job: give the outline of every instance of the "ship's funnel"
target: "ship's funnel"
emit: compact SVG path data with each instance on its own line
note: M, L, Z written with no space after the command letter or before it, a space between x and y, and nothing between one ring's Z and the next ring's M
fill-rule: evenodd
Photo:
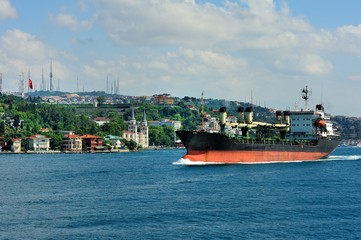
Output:
M247 107L245 111L245 122L248 124L252 124L253 120L253 108L251 107Z
M277 122L278 124L282 124L282 111L276 111L276 116Z
M221 107L219 111L220 113L220 122L221 126L224 125L225 125L227 116L226 107Z
M286 125L290 126L290 111L285 111L283 112L284 116L284 121Z
M316 106L316 110L324 112L324 108L322 104L317 104Z
M237 111L238 113L238 117L237 122L240 123L244 123L245 120L244 115L244 109L243 107L239 107Z

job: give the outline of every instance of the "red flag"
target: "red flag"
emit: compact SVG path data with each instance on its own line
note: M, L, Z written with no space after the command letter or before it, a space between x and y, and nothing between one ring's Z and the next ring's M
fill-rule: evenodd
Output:
M29 88L32 89L33 89L33 84L31 79L29 79Z

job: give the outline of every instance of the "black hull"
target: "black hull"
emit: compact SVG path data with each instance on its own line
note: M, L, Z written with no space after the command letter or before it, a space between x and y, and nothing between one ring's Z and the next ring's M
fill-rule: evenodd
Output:
M186 157L200 161L214 161L218 162L239 161L241 162L246 161L258 162L277 161L288 161L304 159L310 159L314 160L326 157L339 145L339 141L336 139L321 138L312 142L278 141L258 141L247 139L233 139L225 135L218 133L212 133L196 131L176 131L177 134L187 150ZM229 154L228 158L232 157L234 159L222 159L222 155Z

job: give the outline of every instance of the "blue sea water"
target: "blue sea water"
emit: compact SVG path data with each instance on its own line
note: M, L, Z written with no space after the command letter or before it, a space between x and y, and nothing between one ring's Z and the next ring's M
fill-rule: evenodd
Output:
M361 148L340 147L327 160L315 162L285 163L245 165L188 166L174 164L185 153L185 149L103 154L77 154L29 155L6 154L0 155L0 239L7 239L361 239Z

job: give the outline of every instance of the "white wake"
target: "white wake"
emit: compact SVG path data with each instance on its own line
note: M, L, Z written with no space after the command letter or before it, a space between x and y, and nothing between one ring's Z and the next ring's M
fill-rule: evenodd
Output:
M192 160L182 158L173 163L173 165L193 166L214 165L238 164L245 164L249 165L256 164L261 164L282 163L287 163L308 162L313 162L318 161L316 162L323 161L344 161L357 160L361 160L361 155L332 155L328 157L323 159L315 160L306 160L286 161L282 161L262 162L241 162L237 163L237 162L232 163L228 162L210 162L194 161L190 161Z

